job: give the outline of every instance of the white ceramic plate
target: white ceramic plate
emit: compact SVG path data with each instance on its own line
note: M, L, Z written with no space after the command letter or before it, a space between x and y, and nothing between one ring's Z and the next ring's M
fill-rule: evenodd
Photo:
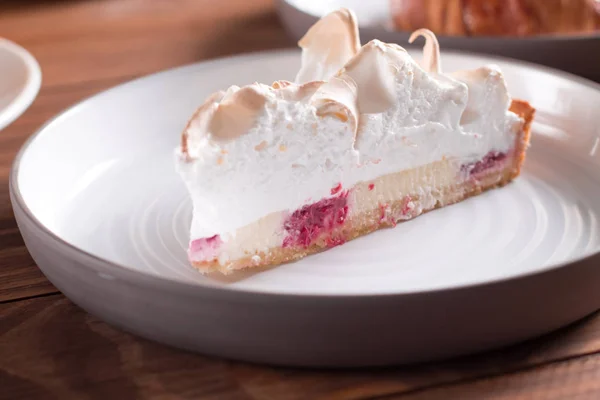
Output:
M22 114L31 104L35 98L39 90L41 82L41 73L40 68L34 57L23 48L8 40L0 38L0 130L7 126Z
M554 67L600 81L600 32L576 35L544 35L524 38L490 37L440 36L438 38L443 49L455 49L511 57ZM302 37L309 27L321 17L338 8L345 7L353 9L357 15L360 26L360 34L363 43L376 39L397 43L404 47L408 46L410 32L394 31L386 28L391 17L389 0L276 0L281 18L290 35L296 39Z
M600 91L595 84L539 67L483 57L445 53L442 58L446 69L472 68L494 61L502 67L514 96L531 101L539 110L532 145L523 175L513 184L376 233L300 261L257 273L223 280L200 275L187 265L185 252L191 208L185 189L174 169L174 151L188 117L209 93L229 85L292 78L299 65L299 52L287 51L249 55L188 66L140 79L104 92L67 110L43 127L23 148L15 162L11 178L11 194L16 217L31 254L50 281L81 307L113 324L146 337L183 348L240 359L290 365L335 366L381 365L426 360L488 349L538 335L578 319L600 307L600 239L598 223L600 216L600 113Z

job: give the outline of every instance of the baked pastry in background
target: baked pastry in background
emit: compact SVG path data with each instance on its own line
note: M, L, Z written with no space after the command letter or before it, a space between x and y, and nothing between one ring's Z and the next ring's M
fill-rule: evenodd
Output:
M419 28L427 28L440 35L495 36L525 36L555 34L571 34L592 32L600 29L600 1L594 0L390 0L394 28L403 31L412 31Z

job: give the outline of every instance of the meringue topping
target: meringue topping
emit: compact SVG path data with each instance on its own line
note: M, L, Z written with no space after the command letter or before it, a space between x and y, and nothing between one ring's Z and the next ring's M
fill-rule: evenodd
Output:
M181 151L188 159L197 157L197 149L192 146L198 143L200 138L207 132L213 115L219 103L225 95L225 91L218 91L209 96L202 105L198 108L189 121L182 135Z
M318 89L326 82L322 81L314 81L299 85L295 83L287 81L276 81L272 87L275 91L275 95L279 98L290 101L302 101L313 96Z
M401 65L403 62L397 52L406 53L404 49L397 45L385 44L378 40L374 40L365 45L360 50L346 65L337 76L345 75L351 78L355 83L357 87L357 104L359 112L366 114L384 112L394 104L396 99L394 86L396 72L395 65Z
M308 101L315 106L315 113L320 116L333 116L343 120L349 120L356 136L361 114L372 114L384 112L394 105L397 100L395 85L397 72L406 63L407 53L401 46L374 40L361 47L355 14L347 9L340 9L326 16L316 23L298 43L302 48L302 65L295 83L281 80L270 86L255 84L243 87L232 86L227 91L213 95L198 109L183 135L182 152L193 159L196 153L189 151L189 139L205 137L214 142L225 142L238 138L253 127L269 101ZM427 29L420 29L410 36L411 43L419 36L425 36L424 57L425 71L440 73L439 45L434 34Z
M316 107L316 115L321 117L326 116L332 116L344 122L350 122L353 134L356 135L358 124L357 95L357 87L355 82L343 75L339 75L330 79L329 81L323 84L311 99L311 103Z
M211 137L216 140L230 140L238 137L249 130L253 126L258 115L265 105L266 99L264 95L258 91L254 85L246 86L237 90L229 96L225 96L214 112L207 129L211 133Z
M331 77L353 57L360 49L360 41L356 17L353 11L342 8L327 15L313 25L298 43L302 50L302 66L296 77L296 83L302 83L318 80L325 80Z
M437 38L433 32L427 29L419 29L414 31L409 38L409 43L413 43L419 36L423 36L426 41L423 50L424 51L423 68L430 73L440 74L442 72L441 67L441 61L439 45Z
M510 99L501 73L494 68L451 74L441 74L438 42L430 31L418 30L411 37L412 42L419 34L426 37L423 66L419 66L402 47L374 40L360 47L354 14L347 10L340 10L325 17L310 30L300 43L303 48L302 66L296 82L276 81L272 85L254 84L213 94L195 113L184 132L178 160L178 169L192 195L194 210L192 238L211 237L216 234L225 237L238 229L275 211L299 209L309 199L331 197L331 188L341 184L345 188L402 170L411 169L444 159L469 162L480 159L491 150L507 153L514 144L514 133L523 124L519 117L508 110Z

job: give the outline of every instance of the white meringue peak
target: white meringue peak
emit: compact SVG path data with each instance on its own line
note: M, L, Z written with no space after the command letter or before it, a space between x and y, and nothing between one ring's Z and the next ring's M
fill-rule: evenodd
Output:
M358 52L361 47L356 17L353 11L342 8L325 16L312 26L298 43L302 50L302 65L296 77L296 83L302 83L318 80L325 80L331 77L341 68Z
M442 73L439 43L434 33L427 29L419 29L414 31L409 38L409 43L413 43L419 36L423 36L426 40L424 48L423 68L428 72L437 74Z
M395 89L395 78L398 67L404 63L403 57L407 52L399 46L391 44L386 44L378 40L374 40L363 46L360 50L342 69L337 76L346 76L355 82L357 89L357 104L359 112L363 114L381 113L386 111L396 102Z

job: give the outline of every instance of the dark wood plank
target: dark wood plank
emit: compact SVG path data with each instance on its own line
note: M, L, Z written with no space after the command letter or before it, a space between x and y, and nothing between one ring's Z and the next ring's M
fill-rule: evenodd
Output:
M600 351L600 314L596 314L587 320L541 338L502 350L441 362L396 368L350 371L313 371L271 368L261 368L241 363L233 365L239 381L242 382L247 392L256 394L258 398L281 399L325 398L330 399L347 399L384 398L420 392L429 388L438 388L443 395L445 387L451 387L465 381L469 382L491 377L502 376L520 371L534 371L564 360L569 360L596 354ZM453 399L463 399L458 389L456 395L438 398ZM529 394L533 399L537 392L530 386ZM564 378L557 374L553 379L560 381ZM570 390L577 390L571 386Z
M588 362L572 363L570 368L560 367L561 361L600 352L600 313L585 321L535 341L500 351L443 362L408 367L349 371L319 371L261 366L216 359L177 350L138 338L115 329L87 314L61 295L54 295L0 305L0 388L0 399L18 399L30 394L50 398L82 398L86 393L89 397L150 398L212 398L297 399L311 398L356 399L402 394L417 394L429 388L437 393L440 387L459 393L462 386L469 394L470 384L479 385L480 379L528 370L552 371L553 365L558 365L552 379L568 384L578 372L591 379L598 372L590 371ZM594 382L581 380L573 390ZM529 380L522 386L536 389ZM511 385L517 390L520 377ZM566 369L570 373L561 375Z
M8 189L8 171L0 171L0 302L35 296L43 294L52 293L57 291L43 275L28 253L14 219L9 200Z
M14 248L0 252L0 303L24 298L28 298L51 293L57 293L58 291L45 277L32 260L23 244ZM13 235L19 235L20 241L20 233L15 231ZM3 241L3 234L0 234L0 241Z
M541 366L543 367L500 376L438 387L424 390L419 390L412 393L401 395L386 396L385 399L427 400L445 400L449 399L474 400L518 400L541 399L547 400L584 399L596 400L600 398L600 353L586 356Z
M47 399L99 399L116 398L131 399L144 398L165 399L184 398L223 399L247 399L247 395L227 371L229 362L210 359L179 351L145 341L115 330L79 309L61 295L46 297L0 305L0 388L0 399L42 398Z
M143 1L104 0L106 1L50 2L30 8L25 12L15 7L0 13L0 34L28 48L40 62L44 73L44 85L49 86L78 83L93 80L145 74L171 67L206 59L237 53L276 48L293 45L292 41L286 36L269 0L248 1L240 0L215 1L209 0Z

